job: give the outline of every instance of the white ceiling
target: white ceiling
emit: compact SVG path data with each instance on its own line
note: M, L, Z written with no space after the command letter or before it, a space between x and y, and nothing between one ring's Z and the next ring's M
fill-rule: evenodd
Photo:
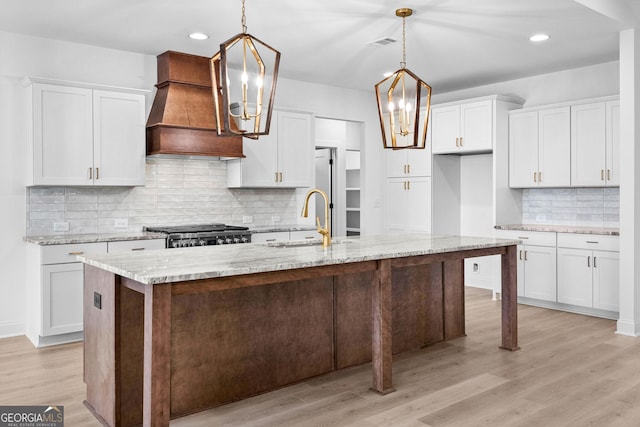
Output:
M246 0L247 31L282 52L280 77L369 90L381 79L384 72L398 70L401 57L401 42L379 47L367 43L387 36L401 41L402 20L394 15L396 7L414 8L414 15L407 19L407 67L430 84L437 93L618 59L618 32L629 25L607 18L584 4L602 2L624 2L626 12L640 17L640 0L317 0ZM219 43L240 32L241 0L13 0L3 2L0 17L0 30L154 55L171 50L211 57L219 48ZM552 37L543 44L533 44L527 38L538 31L547 33ZM192 41L186 35L195 31L205 32L211 37L205 41Z

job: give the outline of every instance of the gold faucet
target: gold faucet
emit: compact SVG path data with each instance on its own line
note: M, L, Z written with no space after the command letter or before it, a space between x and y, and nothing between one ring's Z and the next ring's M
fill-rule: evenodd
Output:
M308 205L310 197L313 193L318 193L323 197L325 205L325 225L326 226L322 227L318 216L316 216L317 231L322 235L322 247L325 248L331 245L331 241L329 221L329 202L327 194L323 191L317 188L309 191L306 195L302 211L302 217L308 217Z

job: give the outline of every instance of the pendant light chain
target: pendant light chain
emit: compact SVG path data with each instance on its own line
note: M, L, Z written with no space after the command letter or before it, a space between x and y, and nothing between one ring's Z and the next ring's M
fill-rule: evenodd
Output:
M247 29L245 11L245 0L242 0L242 17L241 21L242 27L242 31L245 35L247 33Z
M402 55L401 68L406 68L406 19L403 15L402 39Z

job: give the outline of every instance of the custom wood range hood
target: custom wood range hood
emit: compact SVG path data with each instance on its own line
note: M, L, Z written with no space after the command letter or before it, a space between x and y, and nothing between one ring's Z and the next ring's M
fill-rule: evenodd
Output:
M234 157L244 157L242 151L242 136L218 136L216 131L215 112L212 90L212 82L210 73L209 58L172 51L167 51L157 56L157 72L158 76L157 91L146 126L146 155L159 154L177 154Z

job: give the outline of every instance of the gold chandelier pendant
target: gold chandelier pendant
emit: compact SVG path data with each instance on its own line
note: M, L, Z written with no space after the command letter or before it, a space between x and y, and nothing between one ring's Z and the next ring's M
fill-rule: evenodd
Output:
M422 149L426 148L426 139L430 109L431 87L406 67L406 41L405 18L412 15L413 10L406 8L396 9L396 16L403 18L403 53L401 68L375 85L376 95L384 149L403 149L407 148Z
M242 0L242 32L220 44L220 49L210 60L210 65L217 131L218 135L241 135L248 138L257 139L262 135L268 135L271 121L280 56L279 52L257 38L247 33L244 0Z

